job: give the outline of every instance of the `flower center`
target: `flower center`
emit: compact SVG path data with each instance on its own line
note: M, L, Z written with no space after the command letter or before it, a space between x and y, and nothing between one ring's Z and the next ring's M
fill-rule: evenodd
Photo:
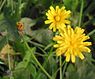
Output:
M57 22L60 21L60 16L56 15L58 16L55 16L54 18Z
M70 41L70 48L75 49L73 48L77 48L77 42L75 41Z

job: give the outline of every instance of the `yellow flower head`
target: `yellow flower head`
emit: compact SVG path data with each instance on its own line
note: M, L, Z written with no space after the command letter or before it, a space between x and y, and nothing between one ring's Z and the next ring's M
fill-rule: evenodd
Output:
M83 60L84 59L84 55L81 53L85 52L83 53L88 52L92 51L86 46L90 46L91 44L91 42L85 42L88 38L89 40L89 36L86 36L84 33L84 29L82 29L79 27L77 27L73 30L69 24L67 28L66 26L63 31L62 29L60 32L60 35L55 36L53 39L55 41L57 41L57 44L54 45L55 48L57 48L56 51L56 55L58 56L62 55L66 56L66 61L69 62L71 58L71 60L74 64L75 60L75 58L76 56Z
M71 12L70 11L67 11L65 10L65 7L63 7L60 9L59 6L56 6L56 9L53 8L52 6L50 6L50 10L48 10L48 12L46 14L48 20L45 21L45 24L50 24L49 29L53 29L54 32L56 31L56 29L64 28L65 27L65 24L70 24L70 21L66 19L69 18ZM50 23L51 23L51 24Z

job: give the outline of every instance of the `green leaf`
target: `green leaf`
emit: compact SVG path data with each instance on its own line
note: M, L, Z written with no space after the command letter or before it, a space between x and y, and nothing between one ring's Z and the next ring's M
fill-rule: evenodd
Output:
M85 9L84 14L88 15L89 14L93 13L93 11L95 10L94 6L95 6L95 1L94 0L92 0L90 4L88 2L89 6L87 4L86 9ZM85 4L87 1L85 0ZM88 1L89 2L89 1ZM93 15L92 16L93 16Z
M30 79L30 73L27 68L25 69L16 70L14 74L14 78L17 79Z
M6 30L7 28L5 22L7 22L3 19L5 19L3 12L1 15L0 13L0 32L2 32Z
M32 39L30 39L29 36L25 35L23 35L24 40L27 42L28 42Z
M37 74L37 71L35 66L31 63L28 65L28 69L32 75L33 79L35 79Z
M72 63L68 65L70 66L67 67L67 71L72 72L76 71L76 70L73 64Z
M40 29L38 30L32 31L32 37L37 41L40 43L44 44L42 45L47 45L51 43L51 40L53 35L51 31L47 29Z
M20 39L19 36L16 26L15 20L13 20L15 19L11 20L11 17L7 17L3 15L5 14L0 14L0 18L1 16L0 21L0 32L7 32L8 38L8 39L13 40L19 40Z
M75 78L80 79L76 69L74 65L73 64L69 64L69 66L67 68L66 75L67 79L77 79Z
M22 62L18 63L18 64L15 69L14 71L15 73L14 72L15 79L30 79L30 73L32 73L32 74L35 78L36 73L36 69L35 66L31 65L33 64L29 62L33 59L31 59L31 54L35 52L35 48L32 48L31 51L33 52L29 52L27 49L26 54L24 57Z
M67 9L69 9L74 12L77 12L75 10L77 9L79 2L79 0L63 0L64 4L65 5ZM71 7L71 5L72 5L72 6Z
M1 38L0 41L0 52L3 47L7 42L6 40L6 36L5 36Z
M29 18L25 17L26 18L23 18L19 21L22 22L24 25L24 33L30 36L31 36L32 33L31 28L33 26L36 24L36 20L33 20Z
M31 50L32 52L29 52L29 50L26 51L26 55L24 57L22 62L18 63L18 64L15 69L21 69L25 68L23 69L27 68L28 65L31 60L31 56L33 52L34 53L35 49L36 48L32 48Z
M53 56L54 54L52 50L53 50L52 47L49 53L48 51L48 56L43 59L45 60L43 65L45 68L49 73L50 74L52 75L54 79L56 78L56 74L58 73L54 73L57 71L58 66L55 64L57 64L56 60Z
M44 74L40 72L40 74L39 72L36 76L36 79L47 79L47 78Z

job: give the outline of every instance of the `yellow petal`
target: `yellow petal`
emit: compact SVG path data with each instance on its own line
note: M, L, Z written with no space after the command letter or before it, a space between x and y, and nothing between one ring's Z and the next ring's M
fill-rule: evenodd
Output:
M64 23L68 24L72 23L68 20L64 20Z
M68 9L67 14L70 15L71 13L70 9L69 11Z
M83 34L84 33L84 29L82 29L78 27L75 28L75 33L78 34Z
M53 15L49 9L48 12L49 16L53 16Z
M64 5L61 9L62 10L64 11L65 9Z
M49 24L53 21L50 20L47 20L46 19L45 24Z
M53 22L51 25L50 23L49 29L51 29L55 27L55 24Z
M66 56L66 61L69 62L70 60L70 56L69 52Z
M52 15L56 15L55 10L51 5L50 8Z
M72 36L71 35L71 31L72 29L70 25L68 25L67 28L68 37Z
M55 44L54 46L55 48L59 47L59 44Z
M71 11L67 11L65 10L64 14L64 18L69 18L70 16Z
M56 32L56 27L53 27L53 32Z
M57 34L54 38L53 36L53 40L57 41L62 40L62 37L58 35Z
M88 36L84 36L82 40L83 41L90 39L90 37Z
M93 44L90 42L83 42L84 47L85 46L89 46Z
M64 23L63 23L61 23L59 27L59 29L60 33L62 30L64 33L66 26ZM61 29L61 30L60 31L60 29Z
M81 59L82 61L84 58L84 57L82 53L79 53L78 55Z
M91 50L87 47L82 47L81 50L85 52L91 52Z
M75 63L75 57L72 53L71 58L72 63Z
M47 14L46 12L46 16L49 16L48 12Z
M56 50L56 55L59 56L60 56L64 53L59 49Z
M56 11L58 14L59 7L60 6L56 6Z

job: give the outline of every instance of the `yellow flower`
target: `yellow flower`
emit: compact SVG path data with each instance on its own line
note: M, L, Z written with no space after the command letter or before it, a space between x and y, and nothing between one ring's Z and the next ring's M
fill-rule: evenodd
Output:
M70 24L70 21L66 19L69 18L71 12L70 11L67 11L65 10L65 7L63 7L60 9L59 6L56 6L56 9L53 8L52 6L50 6L50 10L48 10L48 12L46 14L48 20L45 21L45 24L50 24L49 29L53 29L54 32L56 31L56 29L64 28L65 27L65 24ZM51 23L51 24L50 23Z
M89 40L89 36L86 36L84 33L84 29L82 29L78 27L77 27L74 29L73 30L69 24L67 28L66 26L63 31L62 29L60 32L60 35L56 35L53 39L55 41L57 41L57 44L54 45L55 48L57 48L56 51L56 55L58 56L62 55L66 56L66 61L69 62L71 58L71 60L74 64L75 60L75 57L78 57L83 60L84 58L83 51L85 53L86 52L90 52L91 50L86 46L90 46L91 44L91 42L85 42L88 38Z

